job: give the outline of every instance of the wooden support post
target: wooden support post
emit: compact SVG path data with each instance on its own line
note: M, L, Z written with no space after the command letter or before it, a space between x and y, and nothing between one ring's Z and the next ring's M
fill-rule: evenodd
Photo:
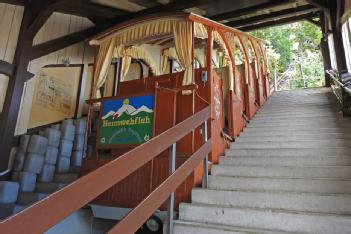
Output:
M324 13L320 15L321 23L321 28L323 36L321 40L321 44L320 44L324 67L325 73L325 85L326 87L330 87L331 84L329 75L326 71L331 69L332 68L331 63L330 52L328 42L328 28L329 26L328 19Z
M33 38L29 38L26 36L26 32L31 23L35 17L31 10L27 8L25 8L20 30L15 54L14 61L15 68L11 77L10 77L6 94L3 110L1 115L0 124L0 150L1 154L0 161L0 172L8 169L8 164L10 152L13 144L13 139L17 122L17 118L21 102L22 95L25 81L28 79L27 74L28 74L27 69L29 61L29 50L32 46Z
M342 71L347 69L345 50L343 43L341 21L341 12L343 8L343 2L345 1L338 0L336 1L331 1L330 5L331 23L333 36L335 52L338 71Z

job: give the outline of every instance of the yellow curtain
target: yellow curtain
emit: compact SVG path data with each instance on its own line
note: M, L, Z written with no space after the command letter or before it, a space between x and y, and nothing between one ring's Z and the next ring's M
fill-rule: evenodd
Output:
M230 59L229 53L225 43L222 37L217 31L213 31L213 38L216 43L219 44L219 45L221 49L224 53L224 59L223 63L225 67L228 63L229 63Z
M96 59L94 74L93 94L94 96L92 97L99 97L98 90L104 83L106 79L106 78L113 55L113 53L115 45L115 41L114 39L110 39L101 43L99 49Z
M185 73L183 81L183 85L187 85L192 83L192 40L193 36L192 29L192 22L187 19L174 17L166 20L162 19L152 20L139 23L133 26L127 27L104 37L90 41L90 44L95 45L102 45L111 44L112 40L114 45L128 45L140 43L140 40L165 35L174 35L176 53L180 63L185 70ZM153 72L157 75L161 73L160 65L155 67ZM103 57L99 58L101 59L105 58L103 64L105 64L105 60L110 62L112 55L107 58ZM101 69L102 65L97 70L98 73L103 72ZM98 82L103 84L104 79L102 77ZM111 54L107 52L103 54ZM151 69L153 69L151 65Z
M194 51L194 55L195 57L199 62L202 68L203 66L203 68L206 67L206 55L205 51L206 53L205 49L195 49Z
M233 71L233 67L231 62L229 62L227 66L228 70L228 75L229 83L228 81L229 85L229 90L234 91L234 80Z
M206 28L203 24L195 22L194 23L194 29L195 35L193 35L197 38L205 39L208 38L208 33Z
M179 63L180 63L179 60L176 49L173 47L163 50L162 57L162 70L163 74L165 74L167 66L168 60L171 59L175 60Z
M161 66L161 70L162 74L166 74L167 73L166 69L167 71L167 68L169 57L168 49L164 49L166 50L163 50L162 55Z
M185 70L184 76L182 84L184 85L188 85L192 83L192 68L193 70L192 63L193 65L192 56L192 22L188 21L183 21L185 22L178 22L174 24L173 25L174 38L176 51L178 56L179 61L182 66Z
M122 83L124 81L125 77L127 74L128 73L131 62L131 57L129 56L124 56L122 59L121 75L121 79Z
M146 64L148 64L150 68L155 75L160 75L161 73L159 67L149 54L149 53L142 48L137 46L133 46L126 48L123 46L119 46L115 48L115 49L113 57L115 58L119 58L127 56L135 59L139 59L143 60Z

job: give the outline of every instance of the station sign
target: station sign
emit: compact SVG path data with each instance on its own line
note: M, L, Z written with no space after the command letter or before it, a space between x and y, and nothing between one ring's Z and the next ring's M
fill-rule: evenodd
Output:
M153 135L154 117L154 94L150 95L126 97L112 100L111 99L105 100L102 103L98 136L98 146L102 146L131 145L136 145L144 143L150 139Z

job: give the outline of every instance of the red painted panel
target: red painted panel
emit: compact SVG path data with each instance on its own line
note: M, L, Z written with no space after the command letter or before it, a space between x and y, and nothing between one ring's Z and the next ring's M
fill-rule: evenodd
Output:
M127 208L134 207L142 201L151 191L151 166L152 166L151 162L146 164L138 170L120 182L115 185L95 199L93 203L102 205L118 207L123 207ZM84 160L82 170L82 176L94 170L112 160L113 159L87 159L89 160Z

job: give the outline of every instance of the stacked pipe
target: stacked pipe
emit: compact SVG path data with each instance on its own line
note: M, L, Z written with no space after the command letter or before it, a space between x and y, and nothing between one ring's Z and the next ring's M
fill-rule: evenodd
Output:
M69 120L64 120L61 125L61 139L59 145L58 159L57 160L56 169L57 173L65 173L69 172L70 166L70 161L72 154L73 144L75 133L75 127L73 124L73 120L71 119L67 119Z
M58 155L58 148L60 143L61 133L58 129L52 128L48 128L44 130L44 135L48 140L48 145L46 149L45 156L44 164L43 168L39 177L39 181L44 182L49 182L53 181L55 172L55 167Z
M12 175L12 180L20 182L20 192L33 192L35 189L36 182L42 171L44 165L45 157L46 152L48 143L48 139L42 136L38 135L33 135L31 136L27 135L23 135L20 139L20 144L17 151L16 158L14 166L14 172Z
M85 118L80 118L82 119L75 119L74 121L75 129L75 133L73 145L73 150L71 160L71 165L75 167L81 167L82 163L82 160L84 152L83 152L85 144L85 137L87 126L87 122Z

